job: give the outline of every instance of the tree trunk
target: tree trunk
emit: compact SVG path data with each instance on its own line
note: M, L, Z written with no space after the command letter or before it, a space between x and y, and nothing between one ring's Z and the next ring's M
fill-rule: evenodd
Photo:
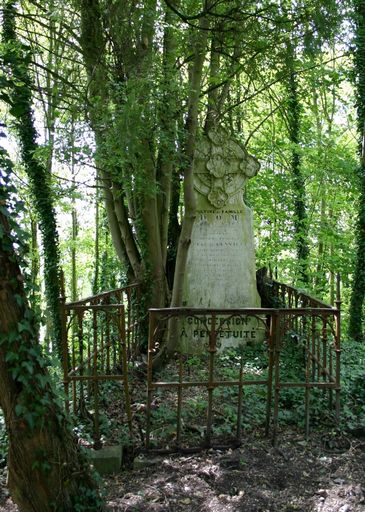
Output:
M99 181L97 178L96 182L97 186L96 192L95 207L95 228L94 251L94 274L93 278L92 291L93 295L97 294L99 290L99 276L100 260L100 256L99 229L101 229L100 221L99 206L99 191L98 189Z
M113 242L127 273L131 269L135 280L143 283L146 293L145 307L158 307L166 305L167 289L165 266L166 252L162 250L160 225L159 206L157 196L155 156L153 145L153 128L149 125L148 108L145 122L142 130L143 138L138 136L134 151L138 156L138 171L133 170L135 187L133 200L121 181L128 163L115 164L115 156L110 154L109 131L114 121L106 117L110 100L120 102L121 111L118 115L123 116L123 101L111 97L105 77L107 68L104 51L106 42L104 35L101 8L99 0L80 0L81 12L81 47L90 85L90 118L97 145L96 159L105 193L105 200ZM126 75L136 86L134 101L142 109L150 92L150 84L148 80L151 64L152 43L156 2L151 0L145 6L140 24L141 31L138 41L132 43L134 34L130 33L125 54L132 53L133 43L135 59L131 61L124 55L127 62ZM119 12L119 7L114 5L113 16L123 18L127 12ZM116 82L121 81L119 68L110 70L115 76ZM129 203L133 208L133 215L137 216L132 227L131 220L132 214L128 210ZM169 175L165 192L169 201ZM132 133L138 127L128 125L127 129ZM166 222L163 222L163 230L167 229ZM164 216L168 215L168 210L164 209ZM126 83L122 82L119 87L125 87ZM130 90L126 89L127 97ZM117 59L117 49L115 55Z
M15 2L11 0L6 2L3 12L3 41L8 47L8 64L17 82L11 92L13 105L11 111L16 119L16 126L21 146L22 159L29 178L32 194L35 200L35 205L38 216L44 252L44 275L46 287L46 294L48 306L51 314L54 339L54 347L61 357L61 321L59 309L60 285L60 261L57 230L54 205L49 177L45 168L35 156L38 146L36 141L37 135L34 125L32 111L31 82L27 66L31 56L18 41L15 30L15 19L16 11Z
M360 163L358 172L359 194L360 192L356 235L357 239L357 244L356 259L353 279L350 309L349 334L354 340L363 341L363 310L365 294L365 0L355 0L356 18L356 25L355 38L356 42L355 59L356 88L357 104L357 117L358 123Z
M189 103L188 115L186 124L187 140L185 149L186 159L186 167L184 171L184 181L183 185L184 195L184 217L178 245L173 288L171 303L171 307L178 307L182 305L183 293L183 287L186 269L187 258L191 240L191 236L196 213L196 204L193 175L193 161L198 123L199 101L202 79L204 61L206 53L208 27L209 23L207 19L203 17L200 21L200 31L197 35L194 47L195 51L194 60L191 72ZM154 361L154 368L159 368L171 355L175 349L178 342L178 322L173 319L169 324L168 338L165 344Z
M31 236L30 267L30 280L31 288L29 296L30 305L35 315L35 318L37 334L39 333L40 324L42 311L41 310L40 277L40 259L38 243L38 227L36 221L32 216L30 220L31 224Z
M3 411L9 440L8 468L9 472L9 489L21 512L72 512L82 505L84 510L102 510L100 500L95 483L91 477L88 464L81 454L78 446L59 401L54 393L33 327L33 314L27 305L23 284L24 279L21 273L13 247L13 243L19 244L18 240L13 239L9 225L9 214L6 208L7 194L7 182L4 187L0 180L0 270L0 406Z
M297 78L295 72L295 50L289 41L287 44L287 59L289 75L288 88L288 110L289 132L289 139L292 145L291 171L293 179L294 213L295 240L297 251L299 281L305 284L309 283L308 268L309 248L307 236L306 192L304 179L301 168L301 159L299 151L300 131L300 106L298 94Z

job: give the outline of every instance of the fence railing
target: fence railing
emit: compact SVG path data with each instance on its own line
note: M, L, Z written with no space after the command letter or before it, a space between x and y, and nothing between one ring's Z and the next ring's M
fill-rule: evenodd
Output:
M271 281L272 287L272 295L278 298L283 307L288 308L323 308L327 309L332 307L331 306L320 300L309 295L305 292L292 286L274 280ZM339 276L337 279L337 300L338 306L340 300L339 291Z
M300 294L295 294L294 289L280 285L280 293L300 304L307 302L310 306L272 309L194 309L184 308L150 309L150 329L148 353L146 451L171 451L219 446L222 418L230 414L230 431L235 433L230 444L240 444L245 407L244 389L255 387L263 389L265 395L265 429L267 434L272 431L274 443L277 438L282 394L285 389L304 388L303 404L305 431L309 435L311 411L310 397L313 390L319 389L328 395L326 401L329 411L333 411L335 421L339 420L340 406L340 310ZM186 353L180 346L169 366L169 376L163 379L153 373L153 359L161 344L169 334L171 323L197 324L203 340L196 354ZM228 325L254 325L261 331L259 345L265 354L258 369L252 370L253 360L247 357L248 345L243 344L236 349L236 354L227 367L226 351L231 349L222 350L221 341L226 337ZM204 409L204 414L200 416L200 441L197 446L191 447L191 432L184 436L188 428L186 407L194 395L200 397L195 404ZM170 420L174 426L170 437L164 438L159 422L161 416L156 409L156 400L164 392L166 401L173 405L174 413L170 412ZM297 372L290 380L283 370L283 362L290 357L296 360ZM196 376L191 377L191 369L198 356L201 364ZM234 397L229 410L221 404L225 397ZM232 362L236 360L237 364L232 369Z
M138 419L141 442L147 451L193 451L201 448L231 446L240 443L246 426L252 421L257 421L276 442L281 421L291 390L304 390L294 397L302 413L306 436L315 413L310 396L319 393L332 421L338 421L340 412L340 303L339 286L335 308L290 286L273 281L273 294L279 299L277 308L212 309L170 308L150 310L147 371L147 404L141 408L143 415ZM101 446L100 413L105 404L100 403L103 392L100 388L103 381L116 381L123 396L120 406L120 415L132 442L137 442L133 433L133 418L128 370L138 352L139 332L136 303L140 297L138 284L68 303L61 299L64 386L67 399L65 405L75 413L87 414L92 417L94 446ZM154 357L171 334L177 332L180 337L176 346L176 352L162 372L154 372ZM237 347L225 346L226 342L237 336L244 339ZM190 327L185 330L188 343L181 343L181 326ZM288 362L295 371L285 372ZM143 402L143 397L138 396L136 401Z
M139 285L131 285L73 302L66 303L65 296L61 298L62 337L63 363L63 379L66 396L66 407L69 411L70 405L74 413L79 413L92 419L94 446L100 447L100 392L99 388L101 381L120 381L124 395L123 408L119 413L125 416L130 434L132 434L132 419L128 372L128 363L138 351L138 321L133 304L138 299Z

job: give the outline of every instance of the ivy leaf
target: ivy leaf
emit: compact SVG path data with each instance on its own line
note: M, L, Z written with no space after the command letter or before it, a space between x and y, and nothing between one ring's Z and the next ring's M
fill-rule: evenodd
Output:
M21 363L21 367L26 368L28 372L28 373L32 374L34 373L34 369L33 364L29 361L24 361Z
M30 324L27 320L23 319L18 324L18 332L21 333L25 331L32 333L32 328Z
M29 412L25 414L24 417L28 424L31 429L33 430L35 425L34 415L31 413Z
M24 105L22 104L15 104L17 105L13 105L10 109L10 114L17 118L17 119L21 117L25 112L26 110Z
M19 357L18 353L9 351L5 354L5 361L7 362L11 362L18 361Z
M24 303L25 302L23 297L22 296L18 294L14 294L14 297L16 301L19 306L22 306Z
M21 404L17 404L15 407L15 412L17 416L21 416L23 413L25 409L25 407Z
M46 388L50 380L48 376L47 375L37 374L35 378L37 379L42 389Z

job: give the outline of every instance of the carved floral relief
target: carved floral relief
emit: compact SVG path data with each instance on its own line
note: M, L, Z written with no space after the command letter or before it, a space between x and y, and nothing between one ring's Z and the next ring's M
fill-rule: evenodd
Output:
M218 209L224 207L227 203L228 199L243 190L246 180L254 176L258 173L260 166L259 162L253 157L249 155L244 147L237 142L223 129L209 132L207 136L198 143L194 158L194 175L195 187L197 191L206 196L212 206Z

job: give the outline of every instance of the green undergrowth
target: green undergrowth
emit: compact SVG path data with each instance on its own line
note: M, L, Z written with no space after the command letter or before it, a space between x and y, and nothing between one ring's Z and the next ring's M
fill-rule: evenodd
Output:
M345 340L342 345L341 368L341 413L339 429L345 432L350 432L359 428L365 428L365 344L360 344L352 340ZM228 349L216 358L214 373L214 380L229 381L238 381L242 359L244 381L266 381L268 374L268 356L266 346L247 346L243 350ZM206 421L208 406L208 393L205 387L184 388L181 397L181 429L180 438L181 444L186 446L202 442L206 434ZM225 444L237 435L238 398L238 385L216 387L213 392L212 405L212 442ZM173 445L176 440L177 396L176 390L157 389L154 396L156 407L152 410L151 427L152 446ZM267 397L267 386L262 384L243 386L241 416L241 433L264 427L266 419ZM279 397L278 423L280 427L290 426L305 430L305 388L282 388ZM309 394L310 425L312 429L331 430L335 429L335 392L321 389L312 389ZM294 340L289 337L283 345L280 361L280 382L305 382L305 352L300 340ZM192 356L184 361L183 380L198 381L208 379L208 358ZM177 366L171 363L161 374L157 376L157 380L178 381ZM274 408L272 401L271 412L271 422Z
M99 384L99 420L102 444L120 444L140 447L144 445L146 433L146 384L142 377L135 378L131 372L131 392L133 423L132 437L128 428L123 387L120 382L104 382ZM359 429L365 430L365 344L346 339L342 344L341 365L341 412L340 431L350 433ZM266 346L248 346L243 349L228 349L216 357L213 373L214 381L239 382L242 363L243 380L253 382L266 381L268 373L268 356ZM180 441L182 446L202 445L207 433L206 425L209 396L205 386L194 386L183 389L180 397L181 409ZM155 388L152 398L150 433L151 447L171 447L176 443L177 427L178 393L175 388ZM228 444L237 436L239 385L228 386L222 385L212 391L212 444ZM242 387L240 434L261 428L265 425L267 401L267 385L258 383ZM305 392L303 388L285 388L280 391L278 422L280 427L290 426L304 429L305 407ZM325 390L316 389L310 391L310 428L333 431L335 427L334 418L334 408L330 406L330 393ZM91 388L84 385L85 401L73 416L74 428L82 443L89 447L94 443L95 401ZM304 366L304 352L299 342L284 344L280 365L280 380L290 382L301 382L305 377ZM195 355L183 359L181 380L192 382L207 382L209 375L208 358ZM160 381L175 382L179 380L179 361L172 361L154 379ZM0 415L0 467L5 463L7 455L7 443L4 418ZM272 421L273 405L270 412Z
M347 340L342 343L341 364L341 424L342 428L351 430L361 428L365 429L365 343L361 343L353 340Z

